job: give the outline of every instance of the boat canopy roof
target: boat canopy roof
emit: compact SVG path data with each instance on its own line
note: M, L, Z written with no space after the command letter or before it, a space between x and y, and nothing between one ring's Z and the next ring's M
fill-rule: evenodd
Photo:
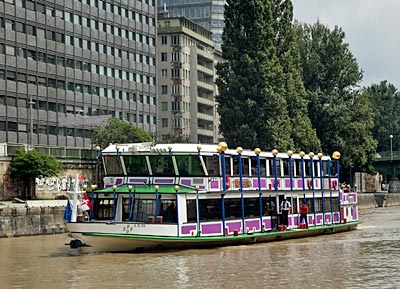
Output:
M202 154L208 154L210 155L219 153L217 144L206 144L184 143L160 144L154 144L150 142L145 143L116 144L111 144L101 152L105 154L115 154L118 152L123 154L162 153L187 153L192 154L200 152ZM254 156L255 154L254 150L247 149L243 149L242 156ZM273 157L272 151L261 151L259 156L269 158ZM232 148L228 148L224 153L231 155L238 155L236 149ZM276 156L281 159L289 158L287 152L278 152ZM300 153L294 153L291 157L294 159L301 159ZM327 160L331 159L329 155L323 155L321 159L323 160ZM315 160L319 160L318 155L316 152L312 157ZM306 153L303 157L305 159L310 159L310 154Z
M129 186L133 187L130 192L138 194L138 193L143 194L155 194L156 190L156 186L158 186L158 194L176 194L175 185L170 185L162 184L156 185L134 184L131 185L127 184L122 185L116 186L115 191L117 193L129 193ZM196 193L196 190L191 188L180 185L177 192L179 194ZM94 191L97 193L114 193L114 188L112 187L102 189Z

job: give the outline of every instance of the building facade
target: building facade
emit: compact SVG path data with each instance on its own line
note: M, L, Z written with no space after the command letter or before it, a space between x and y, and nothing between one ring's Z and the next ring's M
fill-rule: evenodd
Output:
M90 148L90 128L112 115L152 134L156 132L157 123L156 70L156 0L0 0L0 142L11 143L25 143L41 146L80 147Z
M158 12L168 11L169 15L172 17L184 17L191 20L201 26L212 32L212 36L216 49L221 50L222 40L222 36L224 25L224 6L227 2L223 0L199 0L195 1L191 0L158 0Z
M215 99L217 92L215 81L216 75L215 66L220 59L220 55L214 46L210 31L183 17L169 17L164 14L158 14L158 39L157 50L158 76L157 80L159 97L158 102L158 135L162 141L184 141L204 143L216 143L218 139L218 129L219 119Z

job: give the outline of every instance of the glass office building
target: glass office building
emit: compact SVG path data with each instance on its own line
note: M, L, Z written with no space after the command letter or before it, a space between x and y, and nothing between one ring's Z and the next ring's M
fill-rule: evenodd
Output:
M156 11L155 0L46 0L0 0L0 143L30 144L43 146L82 147L91 148L89 128L112 116L128 122L152 134L156 132L157 101L156 96Z
M184 17L190 20L212 32L212 38L216 48L220 50L222 42L222 34L224 26L224 6L227 1L221 0L158 0L158 11L162 12L166 9L168 12L170 17Z

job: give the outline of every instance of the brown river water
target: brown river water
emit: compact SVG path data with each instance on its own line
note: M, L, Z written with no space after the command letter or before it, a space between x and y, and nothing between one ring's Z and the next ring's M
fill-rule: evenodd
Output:
M316 237L270 243L207 249L186 250L151 253L146 253L77 255L64 245L70 241L67 234L57 235L11 238L0 239L0 288L43 288L47 289L60 288L157 288L161 289L190 288L231 289L242 288L249 289L272 288L400 288L400 207L368 209L359 212L363 222L356 231Z

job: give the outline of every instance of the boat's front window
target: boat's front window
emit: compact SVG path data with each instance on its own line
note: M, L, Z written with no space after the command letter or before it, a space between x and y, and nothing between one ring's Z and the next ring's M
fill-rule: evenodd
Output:
M175 176L174 165L173 167L172 157L168 155L150 155L149 158L152 171L153 175L158 176Z
M205 175L199 156L195 155L175 155L176 163L177 163L178 171L180 176L205 176Z
M123 175L123 171L120 157L113 155L107 155L103 156L105 168L107 175Z
M216 154L212 156L203 156L203 159L209 176L219 176L219 156Z
M127 156L123 156L123 158L125 166L127 173L128 176L148 176L149 174L148 165L147 167L146 157L142 155L125 155Z

